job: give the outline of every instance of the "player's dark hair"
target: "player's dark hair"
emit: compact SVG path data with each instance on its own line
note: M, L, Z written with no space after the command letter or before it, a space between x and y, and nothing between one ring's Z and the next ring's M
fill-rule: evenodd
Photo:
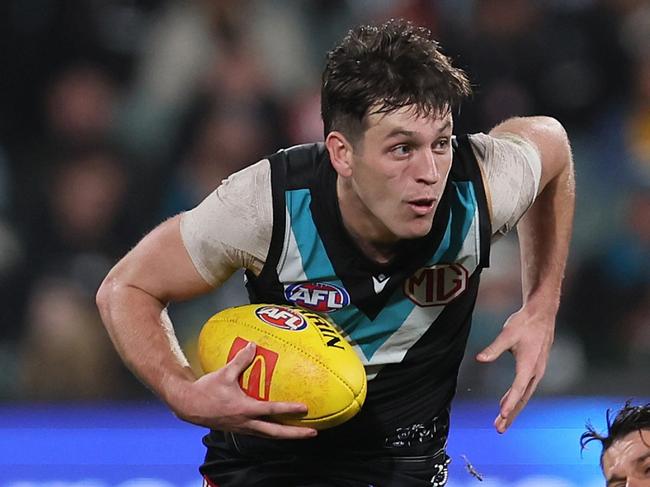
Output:
M453 67L449 58L442 53L430 30L402 20L392 20L378 26L366 25L350 30L341 43L329 52L322 78L321 111L326 137L332 130L338 130L354 141L362 134L364 118L371 113L390 113L403 107L413 105L417 115L426 116L439 113L443 114L458 108L462 100L471 94L471 87L467 77L461 69Z
M587 430L581 435L580 440L581 449L585 449L588 443L592 441L599 441L602 447L601 458L601 465L603 456L607 450L616 440L621 438L632 432L639 431L643 429L650 429L650 403L634 406L629 399L612 420L611 416L612 412L609 408L606 413L607 430L606 433L598 433L590 422L586 426Z

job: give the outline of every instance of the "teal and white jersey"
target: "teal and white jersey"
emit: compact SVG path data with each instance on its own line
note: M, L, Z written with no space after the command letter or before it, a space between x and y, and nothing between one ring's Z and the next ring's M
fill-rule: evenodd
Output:
M402 242L390 264L380 265L366 258L342 225L336 192L336 177L323 144L311 144L284 150L230 177L198 206L181 216L181 236L194 265L207 282L218 287L235 269L246 268L249 294L253 302L293 303L328 315L341 327L365 364L370 378L366 402L358 415L339 427L320 432L315 439L302 441L273 441L242 435L230 435L238 449L266 452L270 449L290 452L357 451L375 452L388 446L402 448L419 444L428 452L445 447L449 408L455 391L458 370L465 348L481 270L487 265L491 234L503 234L513 227L535 198L540 176L540 159L535 147L520 137L508 133L493 137L482 133L453 140L454 159L446 188L440 200L430 233L422 238ZM485 185L491 204L489 219Z
M401 362L407 352L437 319L445 305L460 295L466 288L468 279L480 264L480 212L473 184L468 181L451 181L450 213L445 226L442 238L425 263L398 286L388 286L392 279L394 284L399 278L391 274L388 270L366 276L368 290L375 294L385 296L381 308L372 313L372 318L355 304L341 279L337 274L315 225L311 209L312 199L310 189L293 189L285 192L285 223L282 251L275 268L287 301L303 307L327 313L343 331L369 369L369 377L373 378L378 366Z
M323 144L310 144L281 151L270 157L274 220L271 244L265 265L258 277L249 272L247 285L252 302L289 303L329 315L353 345L366 366L370 380L367 401L358 420L361 424L366 416L391 428L403 424L426 423L447 408L454 393L458 368L464 352L481 269L488 264L491 231L487 202L480 170L466 137L458 137L454 144L454 158L447 185L438 206L431 231L424 237L403 242L396 257L388 264L377 264L362 253L343 226L336 196L336 177Z

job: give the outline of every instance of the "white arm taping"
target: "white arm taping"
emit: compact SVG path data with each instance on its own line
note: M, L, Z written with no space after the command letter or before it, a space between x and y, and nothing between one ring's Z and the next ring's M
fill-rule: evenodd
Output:
M469 136L475 154L483 172L486 185L486 192L491 205L491 214L493 235L500 236L510 231L517 223L534 201L538 191L541 174L541 160L538 151L529 141L515 134L501 134L497 137L480 133Z
M272 203L269 160L263 160L232 175L197 206L181 215L181 235L186 248L197 270L209 284L217 286L224 282L236 269L245 268L259 274L266 258L270 243L272 231Z

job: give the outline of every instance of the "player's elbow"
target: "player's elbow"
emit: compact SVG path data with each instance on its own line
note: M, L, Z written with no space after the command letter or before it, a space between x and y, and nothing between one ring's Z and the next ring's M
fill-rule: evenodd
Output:
M548 156L551 174L548 176L551 178L572 179L573 171L573 157L571 151L571 144L567 133L563 125L556 119L549 116L546 121L549 141Z
M566 129L560 121L553 117L546 116L544 117L539 117L542 119L541 124L542 126L539 130L544 132L544 138L548 140L548 144L552 150L556 151L556 156L563 165L568 165L570 161L570 154L571 152L569 138Z
M543 155L547 155L553 158L561 159L570 152L569 138L566 130L562 123L556 118L549 116L535 116L524 118L524 127L522 130L522 135L535 144Z
M530 139L537 147L540 154L542 168L540 182L540 191L549 183L555 180L564 179L568 180L572 179L573 168L572 155L569 138L566 130L560 121L552 117L544 116L542 117L534 117L530 131L531 136Z
M96 305L102 317L106 315L110 307L112 299L112 294L113 294L111 290L115 284L113 277L109 274L103 281L100 285L97 291L95 298Z
M96 305L104 323L107 323L111 314L111 310L115 307L119 299L119 291L122 286L120 282L119 276L116 276L115 269L108 274L99 287L96 293L95 299Z
M559 120L554 117L550 116L540 116L536 117L533 117L538 125L559 139L564 139L568 140L567 134L565 129L563 125Z
M549 116L530 116L528 117L515 117L502 122L491 130L490 134L497 137L502 134L515 134L527 140L535 146L543 158L552 159L559 158L570 154L570 148L568 135L562 123L556 118Z

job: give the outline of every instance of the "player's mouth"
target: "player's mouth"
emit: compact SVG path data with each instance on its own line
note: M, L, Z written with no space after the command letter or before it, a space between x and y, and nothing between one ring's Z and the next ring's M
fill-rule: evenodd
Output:
M423 216L428 214L432 212L434 208L436 199L432 198L420 198L408 201L408 206L418 215Z

